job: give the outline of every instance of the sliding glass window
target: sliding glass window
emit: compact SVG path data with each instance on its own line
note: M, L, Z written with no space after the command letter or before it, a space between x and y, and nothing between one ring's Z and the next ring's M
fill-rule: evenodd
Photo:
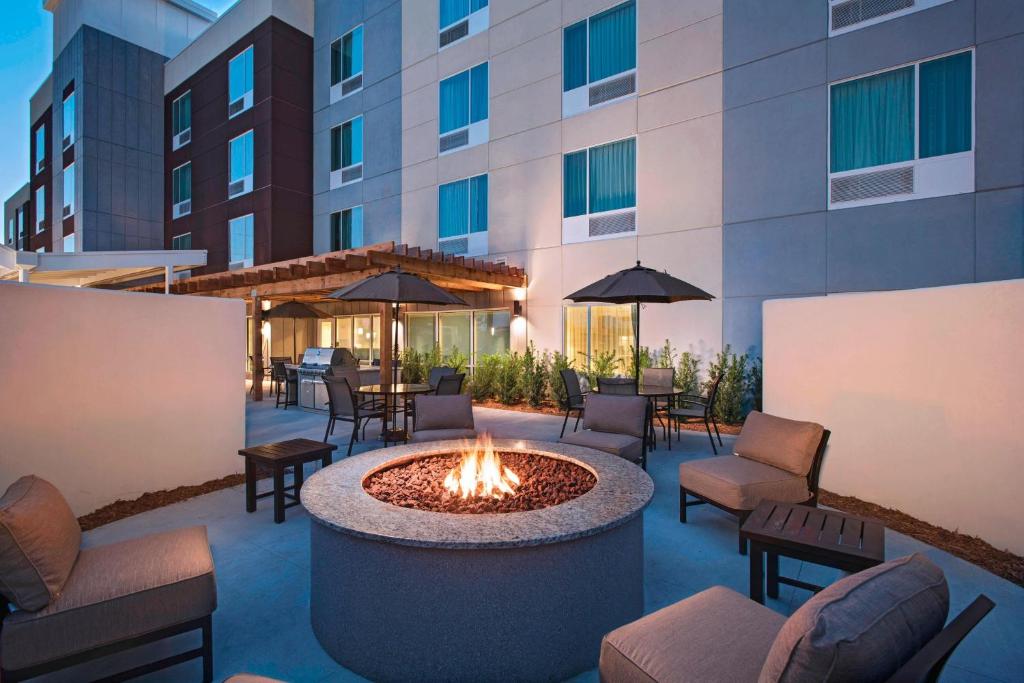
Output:
M636 68L636 8L634 0L630 0L563 29L563 91L567 92Z
M75 92L71 92L63 101L62 110L62 120L63 140L62 149L65 149L75 142L76 120L76 103Z
M333 42L331 46L331 86L336 85L362 73L363 69L363 26L360 25L347 33L341 38Z
M439 214L438 233L439 239L458 237L478 232L485 232L488 228L488 176L484 174L477 176L445 184L439 186Z
M359 116L331 129L331 170L335 171L361 164L363 160L363 117Z
M363 206L357 206L331 214L331 225L332 251L350 249L363 246Z
M473 13L488 6L488 0L439 0L439 20L440 28L442 29L459 21Z
M439 84L440 119L439 128L441 136L457 130L488 119L488 84L489 78L488 63L484 62L469 69L444 79Z
M564 306L564 353L577 370L588 370L594 358L611 354L616 364L616 371L624 372L630 356L633 343L633 317L636 308L631 304L616 305L606 304L585 304Z
M636 158L635 139L631 138L563 155L563 217L569 217L633 207L636 205Z
M229 118L252 106L254 81L254 46L250 46L230 60L228 69L229 81L228 87L229 93L229 103L228 108Z
M229 239L230 265L236 267L251 267L253 263L254 241L254 223L252 213L229 220Z

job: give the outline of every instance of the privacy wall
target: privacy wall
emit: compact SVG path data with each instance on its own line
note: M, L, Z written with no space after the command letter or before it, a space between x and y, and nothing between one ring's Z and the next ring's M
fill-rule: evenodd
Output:
M244 445L244 303L235 300L143 294L0 282L0 379L0 491L22 475L36 474L54 483L65 495L78 516L119 499L132 499L146 492L203 482L240 471L241 463L236 451Z
M764 305L764 398L766 411L791 418L816 420L833 431L820 478L823 488L899 510L939 526L982 537L997 547L1024 554L1024 505L1020 488L1024 463L1024 368L1020 358L1024 326L1024 279L890 292L864 293L766 301Z

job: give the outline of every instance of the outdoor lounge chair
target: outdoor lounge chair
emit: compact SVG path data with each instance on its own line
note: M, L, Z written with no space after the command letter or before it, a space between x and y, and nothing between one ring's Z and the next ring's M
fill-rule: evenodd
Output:
M81 528L64 498L53 485L35 476L24 476L11 485L0 500L0 614L0 679L7 682L24 680L183 633L201 630L201 646L121 673L116 677L119 681L200 657L203 661L203 681L212 681L212 613L217 605L214 567L205 527L184 528L97 547L81 548ZM8 602L16 608L9 614Z
M472 400L470 394L458 394L454 395L417 395L414 400L415 408L413 420L413 430L410 438L410 442L421 442L454 439L475 439L477 435L475 429L472 408Z
M882 564L836 582L807 601L788 618L723 586L715 586L608 633L602 641L599 668L602 683L664 683L696 681L731 683L791 681L845 681L934 682L956 646L995 605L982 594L946 626L950 597L943 571L922 555L916 554Z
M717 456L717 447L715 443L716 436L718 440L718 446L722 446L722 442L714 415L715 408L717 401L718 391L723 375L719 374L713 382L709 393L707 397L692 395L682 395L675 398L678 406L670 408L668 412L670 423L674 421L678 437L680 423L692 421L703 421L712 445L713 453ZM711 435L711 426L714 426L715 436Z
M741 432L734 446L734 454L682 462L679 467L680 495L680 522L687 523L687 506L709 503L738 517L739 528L762 499L816 506L821 462L830 433L819 424L785 419L753 410L747 417ZM746 542L740 537L739 554L746 554ZM686 496L691 496L697 500L688 501Z
M325 444L332 433L338 421L352 423L352 428L346 456L350 456L354 442L358 439L359 429L362 425L364 440L366 427L370 420L377 418L383 419L384 412L374 405L365 403L360 404L348 380L343 377L325 376L324 381L328 397L328 409L329 415L324 437Z
M564 436L566 426L571 413L576 412L576 420L573 431L575 432L579 425L579 421L583 414L586 394L582 390L580 384L579 377L575 370L568 368L560 370L560 375L566 392L565 409L566 411L560 436Z
M593 394L586 396L583 430L561 437L560 442L587 447L617 455L637 464L646 470L647 452L647 428L650 418L650 404L646 397L636 396Z

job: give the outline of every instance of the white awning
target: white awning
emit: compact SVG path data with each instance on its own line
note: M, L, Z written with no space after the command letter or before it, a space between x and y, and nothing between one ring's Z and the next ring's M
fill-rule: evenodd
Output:
M14 280L44 284L71 286L94 286L115 284L160 275L169 280L173 278L173 273L205 266L207 262L207 250L155 250L59 253L44 253L17 251L5 246L0 246L0 280Z

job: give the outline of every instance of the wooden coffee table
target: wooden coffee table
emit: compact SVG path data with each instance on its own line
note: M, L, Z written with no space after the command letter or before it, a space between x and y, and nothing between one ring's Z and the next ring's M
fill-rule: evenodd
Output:
M823 587L779 575L779 557L783 556L852 572L860 571L884 563L884 526L877 521L833 511L795 504L762 501L749 516L740 529L740 537L750 542L750 598L763 604L765 591L765 565L767 565L767 596L777 599L779 583L817 592Z
M245 459L246 509L249 513L255 512L257 505L257 499L273 495L274 499L274 523L282 523L285 518L285 509L300 504L300 492L303 481L303 464L320 459L323 467L329 466L332 461L332 452L337 449L337 445L301 438L281 442L271 443L241 449L237 452ZM273 477L273 490L260 494L255 491L260 468L272 469ZM284 483L285 470L289 467L293 468L293 485L286 487ZM291 502L285 503L287 497Z

